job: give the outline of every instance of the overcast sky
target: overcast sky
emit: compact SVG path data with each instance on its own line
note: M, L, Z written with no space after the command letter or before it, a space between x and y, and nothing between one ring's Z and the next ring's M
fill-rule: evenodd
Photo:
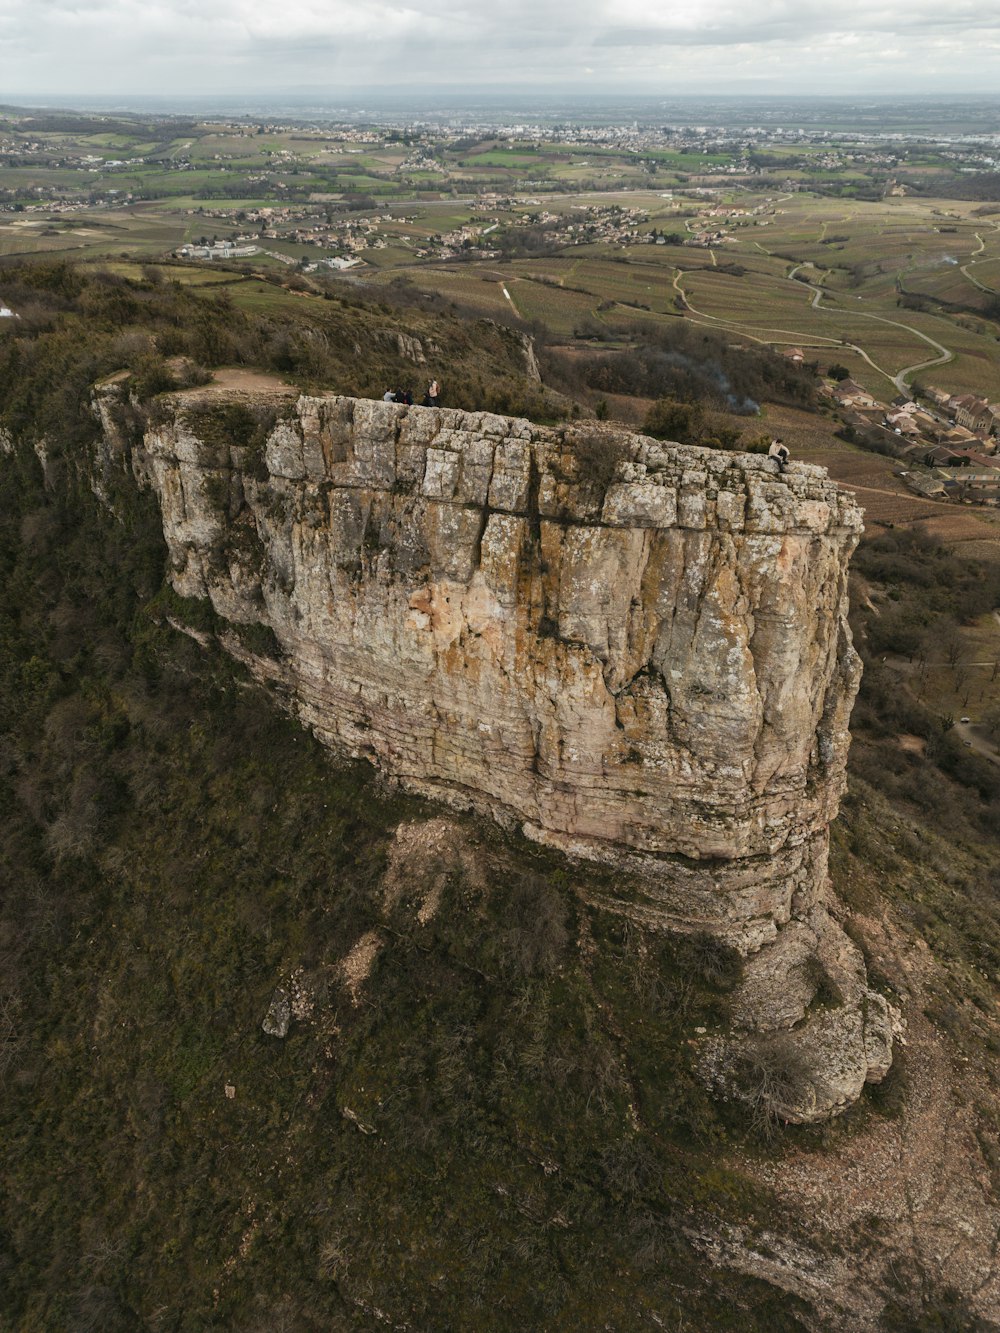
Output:
M300 86L346 93L353 87L499 86L647 93L988 93L1000 89L1000 4L995 0L699 0L667 0L663 5L636 0L418 0L407 5L355 0L54 0L0 0L0 100L55 95L286 93Z

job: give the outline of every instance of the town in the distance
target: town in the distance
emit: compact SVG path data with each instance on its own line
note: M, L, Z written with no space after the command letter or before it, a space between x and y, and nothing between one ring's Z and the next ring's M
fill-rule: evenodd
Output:
M621 351L680 322L716 330L738 347L768 348L816 375L817 400L831 415L825 446L842 462L859 449L886 460L874 491L991 506L1000 502L995 398L1000 399L1000 141L987 99L856 106L819 99L779 104L721 100L710 103L474 108L408 112L289 110L236 117L8 107L0 111L0 259L39 254L96 262L133 276L142 270L259 308L352 288L437 302L524 328L586 363ZM601 393L583 376L574 411L613 415L642 428L653 393ZM758 431L795 432L765 406ZM4 305L0 274L0 330L21 313Z

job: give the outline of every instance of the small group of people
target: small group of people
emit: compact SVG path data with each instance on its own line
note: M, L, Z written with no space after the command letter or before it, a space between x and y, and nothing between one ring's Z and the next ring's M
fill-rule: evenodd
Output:
M414 402L413 392L407 387L403 389L387 389L383 395L383 401L401 403L412 406ZM420 405L427 407L438 407L440 403L440 384L435 378L430 383Z

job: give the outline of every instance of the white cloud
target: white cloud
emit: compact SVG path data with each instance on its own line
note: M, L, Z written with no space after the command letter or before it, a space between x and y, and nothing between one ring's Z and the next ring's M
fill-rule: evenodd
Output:
M645 0L580 0L570 8L553 0L512 0L501 7L491 0L412 0L412 4L351 0L213 0L208 4L186 0L0 0L6 95L130 93L258 93L320 85L338 89L379 84L390 90L418 85L570 87L577 83L636 92L731 91L770 80L773 92L848 91L991 91L1000 75L1000 14L994 0L961 0L949 6L933 0L716 0L671 0L655 9ZM906 68L878 69L879 50L904 50ZM971 63L957 58L972 46L977 54Z

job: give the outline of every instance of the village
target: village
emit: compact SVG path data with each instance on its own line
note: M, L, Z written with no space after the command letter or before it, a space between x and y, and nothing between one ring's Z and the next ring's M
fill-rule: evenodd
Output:
M911 490L925 497L994 506L1000 505L1000 459L996 458L1000 433L1000 406L974 394L951 394L932 385L913 385L911 396L898 395L887 405L846 374L839 378L842 367L830 367L833 376L822 388L841 411L845 437L899 459L903 466L896 473ZM800 348L790 348L784 354L794 362L804 356Z
M699 210L696 223L686 223L689 233L683 243L689 246L710 249L718 245L737 244L737 238L731 235L728 229L751 226L758 227L768 226L782 211L776 208L772 199L768 196L755 206L747 207L726 206L721 203ZM698 198L711 198L720 194L720 190L699 188L675 192ZM705 219L710 219L709 226L701 225Z
M504 233L520 229L543 228L547 245L557 246L599 243L621 245L652 243L663 238L655 232L640 232L640 228L649 218L648 210L617 205L575 205L561 214L542 207L538 199L482 194L472 206L472 212L488 215L430 235L419 226L424 214L386 211L363 215L337 215L329 208L282 206L253 207L236 211L200 207L187 210L188 216L239 224L241 231L231 238L207 238L180 246L173 254L181 259L230 260L250 257L265 250L264 241L271 240L334 251L333 257L301 263L306 271L322 263L339 270L362 265L364 252L383 250L392 245L407 247L417 259L496 258L505 250ZM528 212L507 212L515 208L530 208Z

